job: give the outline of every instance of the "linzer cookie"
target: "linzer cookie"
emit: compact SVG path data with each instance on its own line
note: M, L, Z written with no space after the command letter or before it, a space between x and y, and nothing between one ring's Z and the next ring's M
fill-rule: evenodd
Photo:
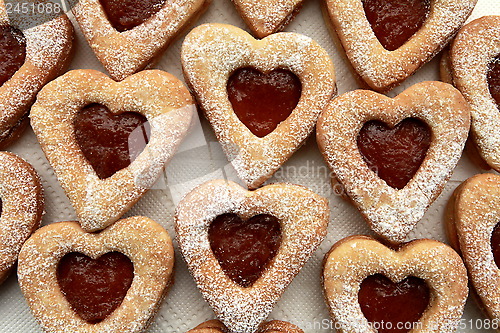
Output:
M480 165L485 163L492 168L500 172L500 136L497 132L500 125L499 107L500 103L500 16L486 16L469 23L460 30L451 47L447 57L443 58L442 65L443 79L451 80L456 87L460 90L471 107L471 139L475 146L481 160L479 160Z
M126 1L118 0L70 0L74 2L73 12L86 39L100 61L113 79L119 81L145 68L158 58L180 32L184 28L190 25L208 6L211 0L130 0Z
M287 322L275 320L261 324L255 333L303 333L303 331L297 326ZM224 333L228 332L227 328L223 324L223 323L217 320L210 320L199 325L186 333Z
M62 15L42 24L30 28L26 26L20 27L10 23L4 1L0 0L0 148L4 148L17 139L29 123L28 114L38 92L45 84L63 72L71 59L71 54L73 39L73 27L66 15Z
M76 212L83 229L90 232L105 228L123 215L154 183L165 164L173 154L188 130L195 107L190 93L177 78L165 72L156 70L140 72L118 83L99 72L91 70L79 70L70 72L47 85L40 93L31 113L32 126L47 157Z
M19 256L18 276L21 289L35 317L46 332L111 332L122 333L143 332L158 309L173 279L174 251L169 234L157 223L145 217L132 217L119 221L100 233L93 234L84 232L77 222L63 222L51 224L40 229L25 243Z
M468 179L457 188L448 206L447 219L447 228L452 245L461 253L469 274L471 285L474 289L480 306L488 316L496 320L500 320L500 218L500 176L491 174L481 174Z
M358 90L344 94L331 102L320 117L317 128L317 140L323 156L333 173L334 178L345 187L345 191L364 217L374 232L391 242L402 242L422 217L429 206L439 195L450 176L461 155L469 130L469 107L459 91L448 84L440 82L423 82L409 88L393 99L368 90Z
M442 49L462 26L476 4L477 0L430 0L426 1L418 0L401 1L395 0L326 0L326 5L329 18L332 25L352 66L363 82L372 89L382 92L388 91L403 81L431 59Z
M43 190L39 177L34 168L24 160L13 154L6 152L0 152L0 262L0 283L6 279L11 271L23 244L33 232L37 229L40 224L44 209Z
M335 77L333 65L326 52L316 42L305 36L293 33L280 33L269 36L261 40L256 40L243 30L232 26L219 24L206 24L192 30L183 42L181 58L185 77L195 94L227 156L239 176L249 188L256 188L263 184L298 148L313 130L318 116L327 103L336 93Z
M178 205L176 213L176 229L180 248L190 270L202 294L229 332L255 332L269 314L283 292L325 237L329 214L328 201L302 186L283 184L269 185L253 191L248 191L234 183L221 180L215 180L204 184L191 191Z
M293 20L300 10L302 6L303 0L232 0L240 15L256 37L263 38L273 33L280 31Z
M364 236L352 236L337 242L325 257L323 272L322 276L326 301L337 332L381 333L398 332L409 332L416 333L431 332L440 333L455 332L463 312L468 293L466 269L459 255L448 246L437 241L425 239L417 240L402 245L396 250L391 249L371 238Z

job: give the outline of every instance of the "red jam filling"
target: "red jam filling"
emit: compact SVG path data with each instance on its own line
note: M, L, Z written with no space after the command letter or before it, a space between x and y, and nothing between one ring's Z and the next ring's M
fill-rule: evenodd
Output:
M424 23L430 11L430 0L362 0L365 13L367 19L371 25L376 36L384 48L390 51L394 51L404 44L419 30Z
M390 186L397 189L402 189L411 180L425 158L426 154L431 142L431 131L428 125L419 119L413 118L407 118L398 124L393 128L389 128L385 123L378 121L370 121L365 123L358 135L357 140L358 148L369 168L373 171Z
M490 62L489 67L487 78L488 82L489 88L490 93L496 102L497 105L500 109L500 54Z
M116 172L130 165L131 161L131 155L137 156L144 148L148 141L150 129L146 119L143 115L133 112L127 112L119 114L112 114L107 107L99 104L90 104L82 109L75 118L74 122L75 134L77 142L84 155L92 166L100 179L104 179L111 176Z
M430 297L430 290L424 280L411 276L398 283L394 283L383 275L378 274L367 277L362 283L358 296L358 300L362 311L367 320L377 329L378 333L402 333L409 332L413 323L417 322L429 305Z
M158 12L163 6L166 0L99 0L111 24L117 31L121 32L129 30L143 23Z
M283 121L291 114L299 102L302 90L302 86L299 78L290 71L282 69L277 69L265 74L253 68L240 68L233 73L228 80L227 89L228 96L235 113L242 123L255 135L259 137L264 137L273 131Z
M217 217L210 225L208 236L212 250L222 269L233 281L243 287L250 287L254 282L258 280L264 270L277 253L281 242L281 229L279 221L276 217L265 214L257 215L244 222L237 214L224 214Z
M496 265L500 268L500 223L498 223L495 227L492 234L491 241L491 245L492 251Z
M24 64L26 56L26 41L22 32L14 27L3 25L5 26L0 26L0 86L10 79L20 68Z
M65 255L60 261L57 270L57 279L62 292L75 312L84 320L91 324L95 324L100 322L108 316L120 305L132 283L134 276L134 268L132 263L129 258L122 254L117 252L108 253L95 260L79 253L73 252Z

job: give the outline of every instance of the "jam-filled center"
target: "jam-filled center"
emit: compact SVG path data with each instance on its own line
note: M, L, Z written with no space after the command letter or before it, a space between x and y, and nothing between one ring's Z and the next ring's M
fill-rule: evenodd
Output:
M392 51L397 49L408 41L423 25L430 11L430 0L362 0L366 17L379 41L385 49Z
M240 68L233 73L230 77L227 84L227 91L229 100L235 113L242 123L255 135L259 137L264 137L273 131L283 121L290 115L297 105L300 99L302 88L301 81L296 75L289 71L284 69L277 69L265 74L253 68Z
M99 0L111 24L117 31L121 32L129 30L145 22L159 11L167 0Z
M495 227L492 234L490 241L491 241L491 245L492 251L496 265L500 268L500 223L498 223Z
M117 252L108 253L95 260L87 256L80 253L73 252L65 255L60 261L57 270L57 277L60 288L62 292L73 309L82 319L92 324L99 323L112 313L122 302L125 297L134 277L134 268L132 263L129 258L122 254Z
M393 282L385 276L380 274L376 274L368 277L362 282L358 296L358 300L362 311L367 320L373 324L377 329L378 333L402 333L409 332L413 323L417 322L429 305L430 297L430 291L425 281L419 278L411 276L398 283Z
M491 95L496 102L497 105L500 109L500 55L492 60L489 64L488 74L487 77L489 89Z
M22 32L18 29L7 25L0 26L0 86L10 79L20 68L24 64L26 56L26 40Z
M90 104L79 111L74 120L75 137L82 152L91 165L100 179L104 179L110 177L118 171L130 165L132 158L137 156L144 149L147 144L150 132L149 124L143 115L133 112L126 112L119 114L114 114L106 107L100 104Z
M378 121L370 121L365 123L358 135L357 140L357 144L360 152L364 160L368 166L373 171L390 186L397 189L402 189L411 180L425 158L428 149L431 143L431 131L428 125L419 119L413 118L407 118L398 124L393 128L389 128L385 123Z
M215 218L210 226L208 235L211 247L213 252L225 274L242 287L250 287L254 282L258 280L264 270L277 253L281 242L281 229L279 221L276 217L266 214L257 215L244 222L237 214L224 214Z

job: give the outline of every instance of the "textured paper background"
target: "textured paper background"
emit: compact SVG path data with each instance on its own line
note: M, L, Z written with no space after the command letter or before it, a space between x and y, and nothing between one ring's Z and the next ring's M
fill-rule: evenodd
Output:
M287 320L299 325L307 332L332 332L327 327L328 313L323 298L320 280L321 262L324 255L337 240L350 235L371 233L357 210L332 191L329 182L328 171L312 136L302 148L279 170L271 181L285 181L307 186L318 193L330 198L331 208L331 219L327 238L286 291L271 314L270 319ZM223 177L237 181L206 120L202 119L197 122L189 136L156 185L126 216L145 215L162 224L174 239L173 214L175 205L182 196L196 185L208 180ZM176 264L175 283L148 332L184 332L206 320L214 318L212 310L200 295L180 255L176 244ZM28 130L19 142L8 149L31 162L42 177L46 199L46 213L43 224L75 219L75 214L46 160L32 131ZM322 17L320 0L309 0L296 18L285 30L302 33L313 38L328 51L335 64L338 84L339 94L358 88L356 82L339 50L335 46ZM21 294L15 273L0 288L0 332L41 332L40 328L32 316ZM468 157L463 157L443 192L408 238L432 238L446 242L443 225L444 206L456 186L467 178L482 171L472 165ZM229 0L214 0L208 10L196 24L211 22L228 23L247 29ZM91 68L104 71L76 26L78 46L70 69ZM179 55L184 33L166 52L157 67L182 78ZM438 60L434 59L389 95L393 96L416 82L438 79ZM485 15L500 14L500 3L496 0L479 0L471 19ZM488 330L472 329L469 320L484 319L473 300L469 299L464 317L469 328L461 332L488 332Z

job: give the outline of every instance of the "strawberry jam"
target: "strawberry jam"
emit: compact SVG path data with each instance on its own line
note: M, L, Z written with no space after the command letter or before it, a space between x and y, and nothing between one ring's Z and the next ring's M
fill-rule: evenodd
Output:
M211 223L208 234L210 243L212 250L222 269L233 281L243 287L250 287L254 282L258 280L264 270L277 253L281 242L281 227L278 219L273 216L265 214L257 215L244 222L237 214L224 214L219 216Z
M358 147L360 152L368 166L372 170L391 187L398 189L402 189L411 180L425 158L426 154L431 142L431 131L428 125L420 120L415 118L407 118L398 124L393 128L389 128L385 123L378 121L370 121L365 124L358 135L357 140Z
M500 109L500 54L490 62L489 67L487 78L489 87L490 94L496 102L497 105Z
M428 16L430 9L430 0L362 0L365 13L367 19L371 25L376 36L384 48L390 51L394 51L404 44L421 28Z
M108 253L95 260L83 254L72 252L64 256L60 261L57 270L57 279L62 292L75 312L84 320L91 324L99 323L112 313L122 302L125 297L134 277L134 268L132 263L129 258L122 254L117 252Z
M255 135L259 137L264 137L270 133L283 121L290 115L297 105L300 99L302 88L300 80L296 75L287 70L281 69L277 69L265 74L253 68L242 68L237 70L230 76L227 86L228 97L235 113L242 123Z
M121 32L129 30L143 23L158 12L163 6L166 0L99 0L111 24L117 31Z
M367 320L377 329L378 333L401 333L410 332L412 324L418 321L428 306L430 299L430 290L424 280L414 277L409 277L398 283L394 283L383 275L377 274L368 277L362 283L358 296L358 300L362 311Z
M144 148L147 144L150 130L146 119L143 115L133 112L127 112L119 114L112 114L107 107L99 104L90 104L82 109L77 115L74 120L75 135L78 144L84 155L92 166L100 179L104 179L111 176L116 172L130 165L131 161L131 155L137 156Z
M0 27L0 86L10 79L20 68L24 64L26 56L26 41L22 32L14 27L4 25Z
M495 227L492 234L491 241L491 245L492 251L496 265L500 268L500 223L498 223Z

